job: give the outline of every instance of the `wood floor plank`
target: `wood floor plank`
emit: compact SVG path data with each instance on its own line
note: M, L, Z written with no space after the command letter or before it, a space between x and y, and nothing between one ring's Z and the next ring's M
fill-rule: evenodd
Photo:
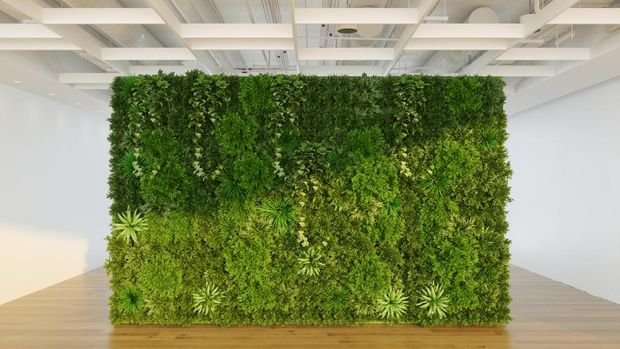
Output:
M578 290L517 267L511 267L512 322L505 327L455 328L425 328L408 325L387 326L380 325L320 327L243 327L221 328L213 326L170 327L160 326L111 326L108 321L107 300L109 293L106 275L101 268L0 306L0 349L60 349L109 348L118 349L199 348L390 348L467 349L491 348L504 349L620 349L620 305L597 298Z

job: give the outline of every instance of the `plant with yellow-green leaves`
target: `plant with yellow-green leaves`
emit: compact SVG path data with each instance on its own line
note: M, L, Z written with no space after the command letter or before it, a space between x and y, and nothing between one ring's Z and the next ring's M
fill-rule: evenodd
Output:
M437 284L433 282L430 286L425 287L419 295L420 299L416 304L419 308L428 310L428 316L438 316L440 319L446 317L449 309L449 299L447 295L445 295L445 290L441 284Z
M121 213L117 215L117 222L113 223L113 227L112 231L118 233L117 238L124 240L127 243L137 243L137 237L138 233L142 232L148 229L148 225L145 217L141 213L136 210L132 211L128 208L125 213Z

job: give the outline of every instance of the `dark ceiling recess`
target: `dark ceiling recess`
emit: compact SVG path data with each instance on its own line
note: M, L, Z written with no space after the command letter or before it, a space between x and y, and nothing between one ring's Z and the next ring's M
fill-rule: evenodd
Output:
M343 25L337 29L338 33L345 34L352 34L357 33L358 29L353 25Z

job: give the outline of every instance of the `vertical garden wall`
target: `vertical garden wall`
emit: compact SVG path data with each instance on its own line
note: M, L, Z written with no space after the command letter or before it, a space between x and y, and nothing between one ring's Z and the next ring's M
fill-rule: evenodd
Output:
M225 325L250 324L344 324L382 321L435 325L492 325L509 321L507 224L504 210L509 196L503 86L501 79L486 77L451 77L405 76L397 77L209 76L197 71L180 76L166 74L116 78L112 87L110 193L114 223L108 242L110 257L106 265L111 281L110 317L113 323L148 323L171 324L210 323Z

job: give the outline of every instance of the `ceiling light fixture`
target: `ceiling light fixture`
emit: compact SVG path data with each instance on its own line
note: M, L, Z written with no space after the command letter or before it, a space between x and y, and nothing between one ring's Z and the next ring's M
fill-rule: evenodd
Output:
M358 29L356 24L340 24L336 26L336 28L337 32L341 34L352 34L357 33Z
M357 33L358 29L357 25L355 24L339 24L337 25L336 26L336 31L341 34L353 34ZM351 1L347 0L347 8L351 8Z
M47 95L51 96L55 96L56 94L53 92L51 92Z
M14 80L13 83L17 84L21 84L23 82L20 80Z

